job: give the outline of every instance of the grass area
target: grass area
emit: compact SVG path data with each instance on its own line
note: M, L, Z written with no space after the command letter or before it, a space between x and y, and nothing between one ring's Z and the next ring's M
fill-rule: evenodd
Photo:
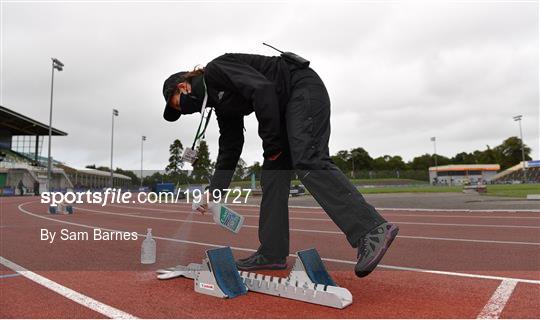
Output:
M430 186L427 182L423 181L407 179L355 179L350 181L355 185L358 185L361 193L365 194L388 193L433 193L456 192L461 193L464 186ZM486 195L491 196L496 196L526 198L527 194L540 194L540 184L505 184L503 185L488 185ZM250 188L251 185L249 181L241 181L231 183L231 188L235 187ZM292 180L291 185L301 184L300 180ZM259 185L259 180L256 184Z
M529 194L540 194L540 184L508 184L504 185L488 185L487 190L487 195L494 196L516 197L525 198Z
M360 187L359 191L364 194L387 193L432 193L455 192L462 192L462 186L441 186L419 185L415 185L413 186L406 186L400 187L396 186L386 187Z
M409 179L387 178L382 179L349 179L354 185L377 186L388 186L411 185L426 185L430 184L426 181ZM293 180L291 184L301 184L300 180Z
M351 179L350 181L355 185L383 186L413 185L428 185L427 181L416 180L410 179L405 179L389 178L387 179ZM230 187L234 187L251 188L251 181L232 181ZM290 185L299 185L303 183L299 180L292 180ZM255 185L260 186L260 181L257 180Z
M360 191L365 194L384 193L426 193L449 192L462 192L464 186L431 186L427 185L425 186L418 186L390 187L369 187L359 188ZM508 184L506 185L488 185L486 195L493 196L513 197L524 198L529 194L540 194L540 184Z

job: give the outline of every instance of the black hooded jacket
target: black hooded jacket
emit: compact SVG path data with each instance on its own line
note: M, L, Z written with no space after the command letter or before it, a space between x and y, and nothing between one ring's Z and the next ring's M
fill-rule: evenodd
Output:
M222 189L228 187L229 183L242 151L244 140L244 128L243 117L254 111L259 124L258 132L263 144L264 158L277 154L283 149L281 133L285 108L289 98L290 84L289 65L280 57L271 57L259 55L227 53L213 60L206 66L204 76L209 97L208 105L214 108L220 130L219 145L219 152L215 167L216 171L209 189Z

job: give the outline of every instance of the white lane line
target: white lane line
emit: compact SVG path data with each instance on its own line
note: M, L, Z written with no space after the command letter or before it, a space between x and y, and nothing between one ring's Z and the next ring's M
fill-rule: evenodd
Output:
M498 319L511 296L518 282L510 280L503 280L493 294L488 302L480 313L477 317L479 319Z
M447 215L439 214L435 215L417 214L413 214L391 213L385 213L384 216L389 216L410 217L435 218L437 219L442 218L457 218L462 219L460 218L483 219L511 219L515 220L522 219L536 220L540 220L540 216L511 216L513 215L504 216L482 215L484 216L466 215Z
M418 208L376 208L377 210L386 211L400 211L423 212L454 212L477 213L491 213L495 212L522 213L540 213L540 209L440 209Z
M447 223L439 223L417 222L412 222L398 221L390 220L390 222L398 224L413 225L418 225L441 226L447 226L470 227L475 227L498 228L513 228L536 229L540 229L540 226L535 226L513 225L503 225L481 224L469 224Z
M540 280L513 278L472 274L453 272L407 267L394 266L388 265L378 265L378 267L387 269L435 274L462 277L482 279L497 280L503 281L508 280L540 285ZM106 231L127 232L126 230L120 230L88 225L56 219L36 214L22 208L23 205L26 205L33 202L27 202L19 205L18 209L25 214L42 219L53 221L65 224L78 226L91 229L99 228ZM224 246L221 244L217 244L186 240L157 236L153 236L153 238L161 240L180 243L197 245L207 247L213 247L218 248ZM325 261L334 262L352 265L356 265L356 261L352 261L329 258L321 258ZM231 247L231 249L239 251L250 252L255 252L256 249L237 247ZM147 234L138 233L139 236L143 237ZM293 253L288 256L297 257Z
M501 244L520 245L533 245L540 246L540 243L532 242L507 241L499 240L464 239L460 238L433 237L411 236L400 235L396 238L423 240L448 241L460 242L479 243ZM179 219L148 216L138 215L134 215L127 213L121 213L106 211L95 210L77 207L73 207L77 210L87 211L99 214L121 216L133 218L155 220L171 221L187 223L210 225L214 225L214 222L199 221ZM315 233L324 234L343 235L343 233L339 231L332 231L311 229L291 228L288 230L295 232ZM244 224L243 227L257 229L259 226Z
M540 246L540 243L532 242L510 241L488 240L467 239L459 238L432 237L412 236L397 236L397 238L417 239L420 240L427 240L450 241L464 242L481 243L503 244L522 245L531 245Z
M13 270L28 279L58 294L83 306L99 313L107 317L114 319L136 319L137 317L96 300L78 292L61 285L60 284L33 272L1 256L0 257L0 263L8 268Z
M386 211L401 211L424 212L455 212L476 213L480 213L484 212L486 213L495 212L499 212L536 213L540 213L540 209L441 209L419 208L392 208L376 207L377 210ZM309 209L313 209L324 210L320 207L312 206L294 206L289 205L289 208ZM261 206L258 204L231 204L234 206L257 207Z
M533 219L540 220L540 216L530 216L526 217L522 216L495 216L491 215L487 216L475 216L470 214L457 216L453 215L444 215L437 213L434 215L418 214L386 213L385 212L384 216L412 217L435 218L462 218L495 219L511 219L515 220L520 219ZM170 209L170 206L166 209L143 207L138 207L119 205L113 205L109 204L108 206L127 209L133 209L155 211L165 213L179 213L188 214L192 213L190 207L184 206L178 206L178 209ZM328 218L314 218L292 217L291 214L295 213L298 214L321 215L327 216L326 213L320 208L320 212L306 211L299 211L291 212L290 215L289 219L294 220L319 221L332 221ZM241 205L235 204L232 206L237 206L251 209L256 206L252 205ZM260 215L243 214L244 217L251 218L258 218ZM525 228L540 228L540 226L522 226ZM408 222L408 224L412 224L415 222ZM508 210L503 212L511 213ZM180 209L188 209L185 211ZM511 228L515 226L507 226ZM252 211L259 211L258 209ZM290 207L294 209L294 206ZM316 207L311 209L317 209Z
M479 213L540 213L540 209L491 209L487 210L483 209L440 209L418 208L376 208L377 210L384 211L394 211L417 212L435 213L435 216L440 216L439 213L449 212L470 214ZM301 209L318 210L316 211L300 211L297 213L325 214L324 210L320 207L300 206L289 206L289 208ZM166 206L166 204L158 204L168 208L190 208L190 204L182 203L176 204L167 204L171 206ZM233 207L255 208L257 212L260 205L248 204L227 204ZM146 206L132 207L108 204L110 206L138 209L159 210L162 210L158 208L150 208ZM540 218L540 216L535 216L533 217L511 217L514 218ZM174 210L165 209L166 211L177 212ZM427 217L430 215L418 215L423 217Z
M472 227L504 228L513 228L536 229L540 229L540 226L509 225L478 224L469 224L447 223L414 222L406 221L395 221L391 220L390 222L395 223L413 225L447 226ZM110 205L108 206L126 209L134 209L155 211L165 213L172 213L193 214L193 211L173 210L163 209L149 208L145 208L126 206ZM294 217L289 217L289 220L310 221L332 222L331 218L316 218ZM245 218L259 218L259 215L242 214ZM135 215L140 214L145 212L131 212L129 213L117 213L120 214L126 214ZM86 208L75 207L76 209L89 211L93 209ZM506 218L516 218L514 217L503 217Z

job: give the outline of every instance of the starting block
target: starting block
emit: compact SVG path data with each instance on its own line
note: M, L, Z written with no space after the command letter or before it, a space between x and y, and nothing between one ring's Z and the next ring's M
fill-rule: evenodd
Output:
M73 209L72 205L67 204L63 203L60 203L56 205L49 205L49 213L52 214L73 214Z
M342 309L352 303L352 295L347 289L338 286L328 273L316 249L311 249L299 251L293 269L287 278L275 277L237 270L230 247L206 250L206 257L200 265L192 263L187 266L178 266L170 268L157 270L159 280L170 279L178 277L186 277L194 280L194 288L196 292L223 298L233 298L237 296L247 294L248 290L255 292Z

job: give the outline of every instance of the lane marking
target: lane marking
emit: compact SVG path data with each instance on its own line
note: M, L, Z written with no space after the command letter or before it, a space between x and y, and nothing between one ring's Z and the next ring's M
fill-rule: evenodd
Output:
M522 213L540 213L540 209L440 209L418 208L376 208L377 210L386 211L400 211L423 212L454 212L477 213L491 213L495 212Z
M502 225L480 224L470 224L448 223L439 223L419 222L397 221L390 220L390 222L399 224L418 225L441 226L448 226L469 227L473 227L500 228L513 228L536 229L540 229L540 226L535 226L513 225Z
M17 273L14 274L10 274L0 275L0 279L7 278L16 277L21 275Z
M1 256L0 257L0 263L8 268L13 270L24 277L58 294L83 306L99 313L107 317L115 319L136 319L136 317L132 315L96 300L78 292L61 285L60 284L33 272Z
M540 209L441 209L419 208L392 208L376 207L377 210L386 211L401 211L424 212L457 212L476 213L480 213L484 212L488 213L493 212L515 212L540 213ZM289 208L312 209L324 210L320 207L308 206L291 206L290 204ZM260 204L255 205L253 204L233 204L234 206L259 207Z
M470 224L448 223L440 223L420 222L400 221L396 221L390 220L390 222L395 223L414 225L446 226L473 227L481 227L504 228L515 228L536 229L540 229L540 226L511 225L503 225L481 224ZM127 209L131 209L148 210L155 211L163 213L172 213L193 214L193 211L171 210L166 209L146 208L129 207L127 206L109 205L112 207ZM332 222L331 218L316 218L294 217L289 217L289 220L310 221ZM259 218L259 215L242 214L245 218ZM145 212L123 213L113 212L119 214L124 214L137 215ZM93 210L87 208L75 207L76 209L83 210ZM515 217L502 217L505 218L511 218L515 219Z
M465 242L480 243L506 244L519 245L532 245L539 246L540 244L540 243L532 242L510 241L488 240L465 239L459 238L455 238L433 237L411 236L397 236L397 238L404 238L411 239L426 240L449 241Z
M540 210L532 209L495 209L491 210L475 209L433 209L421 208L417 209L413 208L376 208L377 210L384 211L394 211L417 212L435 213L433 216L442 217L453 217L451 216L443 216L438 213L442 212L450 212L471 214L478 213L540 213ZM144 204L140 207L107 204L110 206L122 208L126 208L174 212L179 212L176 210L171 210L171 206L178 207L185 209L190 209L189 204L181 203L180 205L171 203L166 204ZM297 211L297 213L322 214L326 214L324 210L320 207L296 206L289 206L290 208L317 210L319 212L307 211ZM506 217L484 216L472 216L475 218L513 218L536 219L540 219L540 216L526 217ZM227 204L232 207L259 208L261 205L243 204ZM170 209L149 208L143 205L162 205ZM429 215L407 215L410 216L429 217ZM399 213L395 213L396 215L400 215ZM462 216L454 216L457 217L464 217Z
M397 238L407 239L424 240L447 241L477 243L504 244L517 245L533 245L540 246L540 243L532 242L511 241L497 240L466 239L460 238L432 237L414 236L398 235ZM209 225L214 225L214 222L199 221L179 219L169 218L138 215L134 215L126 213L121 213L106 211L95 210L77 207L73 207L77 210L92 212L99 214L121 216L133 218L155 220L173 221L178 222ZM290 228L289 230L294 232L317 233L324 234L343 235L342 231L334 231L310 229ZM259 226L244 224L243 227L257 229Z
M517 281L507 280L503 280L493 294L488 302L480 313L477 317L479 319L498 319L511 296L514 290L518 283Z
M385 213L385 215L389 216L412 217L416 217L435 218L439 219L440 218L458 218L487 219L511 219L515 220L520 219L527 219L540 220L540 215L539 217L509 216L494 216L488 215L490 216L483 215L485 216L462 215L459 216L455 215L447 215L439 214L435 215L415 214L411 214L389 213Z
M417 272L461 277L483 279L504 281L507 280L540 285L540 280L525 279L519 278L513 278L497 276L492 276L476 274L472 274L444 271L417 268L385 265L378 265L377 267L395 270ZM95 226L60 220L36 214L22 208L22 206L33 202L27 202L19 205L18 209L25 214L42 219L53 221L65 224L78 226L91 229L98 228L108 231L121 232L127 232L124 230L119 230ZM201 242L156 236L153 236L154 239L158 239L166 241L209 247L213 247L217 248L224 246L219 244ZM334 262L352 265L356 265L356 261L351 261L329 258L321 258L325 261ZM255 252L256 249L245 248L241 247L235 247L231 246L231 249L246 252ZM147 234L138 233L139 236L143 237ZM294 254L290 254L291 257L298 257Z

